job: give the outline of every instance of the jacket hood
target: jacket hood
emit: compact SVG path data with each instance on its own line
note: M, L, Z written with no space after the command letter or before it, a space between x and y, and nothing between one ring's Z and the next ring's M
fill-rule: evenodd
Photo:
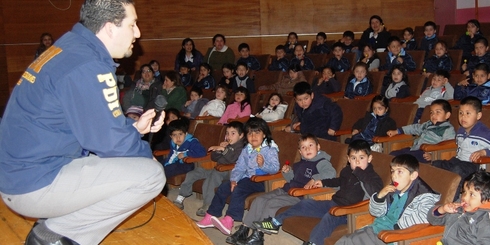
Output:
M318 161L318 160L323 158L327 160L328 161L330 161L331 157L329 154L324 151L320 150L317 155L313 158L307 161ZM306 160L302 157L300 157L304 160Z

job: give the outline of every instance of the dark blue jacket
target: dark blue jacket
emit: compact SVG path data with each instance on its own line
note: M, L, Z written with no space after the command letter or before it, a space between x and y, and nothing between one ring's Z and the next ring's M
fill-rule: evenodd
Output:
M115 71L117 65L102 42L88 29L77 22L69 33L65 34L29 66L18 82L11 95L0 126L0 191L7 194L24 194L40 189L52 183L62 167L75 159L86 157L90 151L102 158L117 157L139 157L152 158L152 153L148 143L141 140L141 135L133 125L134 121L125 117L120 106ZM42 60L43 56L51 59Z
M213 77L209 73L208 75L199 81L196 80L193 85L193 87L204 89L214 89L215 87L215 81Z
M481 100L483 105L485 105L489 103L490 99L490 81L487 81L487 82L481 85L480 86L474 83L470 84L467 86L456 86L454 92L454 99L457 100L461 100L466 97L468 96L472 96L476 97Z
M193 83L191 74L189 73L187 74L180 74L182 84L184 85L182 86L192 86Z
M323 44L312 47L311 48L309 53L312 54L329 54L331 52L330 49L326 43L323 43Z
M336 92L339 92L341 89L341 85L339 81L338 81L334 78L329 79L328 81L323 81L319 86L317 81L323 78L315 78L312 84L311 88L312 90L315 94L315 96L322 96L322 94L328 94Z
M472 78L472 75L474 70L477 65L481 63L485 63L490 66L490 53L488 52L484 54L486 55L481 56L477 56L475 55L470 58L467 63L467 69L470 73L470 78Z
M288 70L289 65L289 61L285 58L282 58L278 60L277 59L273 59L271 63L268 68L269 71L284 71L284 72Z
M474 50L474 44L477 39L483 37L480 33L476 33L472 39L469 35L464 34L460 37L457 42L454 48L457 49L461 49L463 50L462 61L467 60L469 60L472 55L472 53Z
M289 49L291 48L289 48L290 44L289 42L286 42L286 44L284 44L286 54L293 54L294 56L294 50L296 45L298 45L297 41L296 44L295 42L293 48Z
M426 59L424 63L423 69L425 69L425 71L429 73L433 73L437 71L438 70L444 70L449 72L453 69L453 64L451 58L446 54L442 55L444 56L438 57L435 55Z
M238 75L234 76L231 82L232 82L232 86L233 92L236 92L237 88L240 87L239 84L240 80L244 81L245 80L247 91L248 89L249 93L255 93L256 91L255 87L254 80L247 75L243 78L238 77Z
M304 109L302 108L296 103L294 109L295 113L300 123L301 121L300 130L301 134L305 134L310 133L320 138L322 138L335 141L337 137L328 135L328 129L332 129L336 131L340 128L343 117L343 114L339 106L335 103L334 103L329 99L323 96L314 96L312 102L308 108Z
M193 57L192 56L193 60L192 62L188 61L186 62L189 66L192 70L192 68L197 68L195 69L199 70L199 66L203 61L203 55L197 50L195 50ZM175 71L177 71L178 72L180 68L180 64L185 62L185 52L179 52L176 57L174 67Z
M424 60L426 59L429 53L433 48L434 50L435 44L439 41L435 33L434 36L430 38L425 37L422 39L418 49L420 50L424 50L425 52Z
M406 43L406 47L403 49L408 50L416 50L417 48L417 44L414 38L411 39L407 41L409 42L405 41L407 40L402 40L402 43Z
M344 49L345 53L349 53L353 51L351 50L355 47L352 43L349 45L345 45L344 43Z
M330 58L328 62L324 65L330 67L331 67L337 71L340 72L344 72L349 70L351 66L351 65L348 59L344 56L342 56L340 60L334 57Z
M246 58L242 58L242 57L237 60L237 65L240 62L246 63L249 69L254 70L260 70L261 68L261 66L259 62L255 57L250 55Z
M311 59L305 56L304 55L303 61L304 59L304 64L305 65L301 66L302 70L314 70L314 65ZM295 57L291 59L290 64L291 65L296 64L300 64L301 60L296 57Z
M181 146L177 147L173 141L171 141L170 146L170 152L167 156L164 162L164 166L177 163L181 164L185 164L183 159L178 159L177 155L180 153L183 153L184 157L191 157L195 158L202 157L206 156L207 151L201 144L197 138L194 138L192 134L187 133L185 137L185 141L183 142Z
M407 53L406 53L404 49L402 49L398 57L402 57L403 61L403 65L407 70L408 71L413 71L416 69L416 65L411 55ZM393 57L393 54L389 51L386 58L386 63L381 65L378 70L385 70L390 71L387 73L390 73L393 66L399 64L400 64L396 57Z
M229 89L233 89L233 83L235 80L235 76L234 76L229 79L230 83L227 84L226 81L227 78L223 76L220 81L218 85L225 87Z
M365 96L368 94L372 93L372 85L370 80L366 77L360 81L360 82L354 89L354 85L356 81L356 78L352 78L347 84L345 90L345 94L344 96L350 98L348 99L352 99L356 96Z

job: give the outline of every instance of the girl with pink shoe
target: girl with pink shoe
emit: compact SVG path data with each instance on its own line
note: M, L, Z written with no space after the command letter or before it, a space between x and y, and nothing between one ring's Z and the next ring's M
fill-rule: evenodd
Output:
M279 150L272 138L271 132L265 121L261 118L253 117L248 120L244 126L244 130L248 144L242 151L236 163L235 168L231 171L230 180L222 183L218 188L210 206L206 213L205 217L196 224L201 228L216 227L225 235L230 235L233 226L235 221L242 221L244 211L245 199L251 194L265 191L264 183L253 182L250 178L254 175L259 175L274 174L278 172L279 168L278 152ZM232 197L224 217L220 219L217 218L222 216L222 212L228 197Z

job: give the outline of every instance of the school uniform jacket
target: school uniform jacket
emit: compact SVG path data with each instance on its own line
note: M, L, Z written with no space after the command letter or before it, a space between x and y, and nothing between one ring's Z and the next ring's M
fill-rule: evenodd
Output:
M428 57L425 61L423 67L424 71L429 73L433 73L437 71L438 70L444 70L450 72L453 68L453 64L451 58L446 54L442 55L444 56L438 57L436 56L438 55L433 55L432 57Z
M385 70L390 71L387 73L390 73L393 66L396 65L401 64L397 59L398 57L402 57L403 61L403 65L407 70L408 71L413 71L416 69L416 65L411 55L407 53L406 53L404 49L402 49L399 55L400 56L395 56L390 52L388 52L386 59L386 63L380 66L379 69L381 71Z
M485 105L489 103L490 99L490 80L481 85L478 85L474 83L472 83L466 86L456 86L454 93L454 99L458 100L462 100L464 98L468 96L472 96L476 97L481 100L483 105Z
M354 76L347 84L345 90L345 95L343 96L349 97L347 98L352 99L356 96L365 96L371 93L373 88L373 87L370 80L367 77L363 78L355 87L356 79Z
M458 146L457 150L457 154L456 158L462 161L470 162L470 156L473 152L478 151L483 149L486 151L486 155L490 157L490 129L486 125L479 121L475 125L471 130L469 134L461 127L457 130L456 137L456 142Z
M411 148L412 151L420 149L421 144L436 144L446 140L455 139L455 129L449 121L441 122L433 124L430 120L424 123L408 125L403 127L399 129L399 132L403 134L416 135L420 136L414 140L413 146Z

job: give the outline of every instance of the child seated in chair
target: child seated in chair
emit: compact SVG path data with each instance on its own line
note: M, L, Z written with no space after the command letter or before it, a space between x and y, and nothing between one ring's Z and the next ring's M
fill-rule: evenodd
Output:
M229 180L229 171L221 172L214 169L205 169L201 167L196 167L195 169L187 173L184 182L180 185L179 194L173 203L181 209L185 209L183 203L184 199L192 194L192 189L194 182L200 179L205 179L202 187L203 195L203 205L197 210L196 215L199 216L204 217L209 206L210 205L215 193L215 189L225 180ZM212 146L207 150L211 152L211 160L220 164L232 164L236 162L245 144L243 137L243 123L236 121L234 121L224 127L226 127L226 132L225 141L221 142L219 146Z
M242 43L238 46L238 50L240 54L240 58L238 59L236 63L238 64L240 62L247 64L248 68L251 70L260 70L261 67L259 61L255 57L250 55L250 48L248 44L246 43Z
M182 106L182 110L181 110L185 117L187 117L191 119L193 119L199 115L202 109L209 101L207 98L203 98L203 93L202 89L197 87L193 87L192 89L191 87L189 98L190 96L190 100L186 101L186 103Z
M446 245L455 244L490 244L490 234L489 230L490 222L490 174L484 170L479 170L465 180L464 187L459 201L445 204L441 206L437 205L429 210L428 217L428 221L433 225L442 225L446 226L441 242Z
M190 125L182 120L175 120L170 122L168 126L168 132L171 138L170 151L163 164L164 169L167 179L180 174L184 174L194 169L194 164L186 164L183 160L183 158L188 157L204 157L206 154L206 149L200 144L199 140L189 133L187 133L189 126Z
M476 97L481 100L483 105L487 105L490 101L490 66L484 63L481 63L476 66L473 72L473 83L469 83L469 80L464 80L458 83L454 91L454 99L460 100L468 96L472 96Z
M330 49L326 43L327 37L325 33L326 32L318 32L318 34L316 36L316 45L311 47L309 54L328 54L330 53Z
M288 191L292 188L300 188L309 189L314 188L314 180L331 179L336 177L336 171L330 162L331 156L325 152L320 150L320 145L316 137L310 134L300 136L298 144L298 148L302 159L291 166L287 163L283 166L281 171L284 178L287 182L283 187L259 196L254 200L247 214L244 218L243 223L235 233L226 239L226 242L232 244L252 244L256 245L263 244L264 240L264 233L254 228L253 221L265 219L275 215L280 208L293 205L301 201L300 197L289 196ZM249 237L248 234L251 228L253 232Z
M463 63L461 67L462 72L471 79L476 66L480 64L484 63L490 66L490 53L488 52L489 46L488 41L485 37L481 37L477 39L476 39L474 43L474 51L475 55L471 56L468 60L463 60Z
M283 72L287 71L287 70L289 66L289 62L287 58L285 57L286 53L284 45L278 45L275 49L276 57L272 59L271 63L268 68L269 71L283 71Z
M232 229L235 221L241 221L244 214L245 199L250 195L257 192L265 192L265 187L263 182L253 182L250 177L257 175L275 174L279 171L278 147L272 138L272 134L266 122L262 118L252 117L245 123L244 130L246 138L248 143L242 151L238 159L234 168L230 174L230 180L224 182L219 186L203 219L196 224L201 228L217 227L224 235L230 235ZM230 201L228 208L224 217L220 219L218 217L222 216L222 212L229 197Z
M357 96L365 96L372 93L373 87L368 75L368 65L362 62L357 62L353 69L354 74L346 85L344 97L346 99L353 99Z
M326 67L323 67L321 72L322 72L320 77L316 77L313 81L311 87L314 93L321 96L324 94L328 94L337 92L341 91L341 86L340 82L335 79L335 73L334 69L328 66L324 66Z
M455 135L455 130L451 123L447 120L451 117L451 106L447 100L439 99L432 102L430 106L430 117L429 121L418 124L415 124L404 126L396 130L391 130L387 132L387 135L391 137L398 134L418 135L419 137L414 140L413 146L390 152L390 155L397 156L403 154L410 154L417 158L418 161L424 163L428 163L432 160L430 154L420 150L421 144L436 144L447 140L454 139Z
M404 229L417 224L428 223L427 218L427 213L432 206L440 199L440 195L436 192L418 176L419 168L419 163L415 157L411 155L406 154L397 156L392 160L391 167L391 176L392 182L386 186L380 191L372 195L370 199L369 208L370 214L376 217L372 224L356 231L349 235L345 235L334 244L339 245L354 245L361 244L386 245L383 241L378 238L378 233L383 230L393 230Z
M460 127L456 133L457 155L449 160L441 160L433 161L431 165L459 174L462 178L455 195L454 200L458 199L459 195L464 179L479 169L479 165L472 163L478 160L482 156L490 156L490 130L486 125L479 121L482 116L482 103L477 97L470 96L461 100L459 108L459 116L458 118Z
M344 56L343 56L345 52L345 46L342 42L337 42L333 45L332 49L333 57L331 57L325 65L331 67L337 71L341 72L345 72L349 70L351 66L350 61Z
M452 100L454 93L454 89L448 81L450 77L449 72L444 70L437 70L434 74L431 80L431 84L420 96L414 103L418 105L418 108L413 123L418 123L423 113L425 107L430 105L433 101L437 99Z
M330 187L339 187L338 191L333 195L331 200L317 201L313 199L304 199L282 213L272 218L267 218L262 221L256 221L252 224L258 229L267 233L277 233L284 220L289 217L296 216L317 217L322 219L310 233L309 242L315 244L323 244L325 238L330 236L334 229L338 226L343 224L347 224L347 216L334 216L329 214L329 210L333 207L338 206L352 205L367 199L372 195L382 189L383 183L380 177L375 171L371 163L372 157L369 144L363 140L355 140L349 144L347 155L348 159L348 165L342 169L338 178L327 179L319 180L315 179L313 188Z

